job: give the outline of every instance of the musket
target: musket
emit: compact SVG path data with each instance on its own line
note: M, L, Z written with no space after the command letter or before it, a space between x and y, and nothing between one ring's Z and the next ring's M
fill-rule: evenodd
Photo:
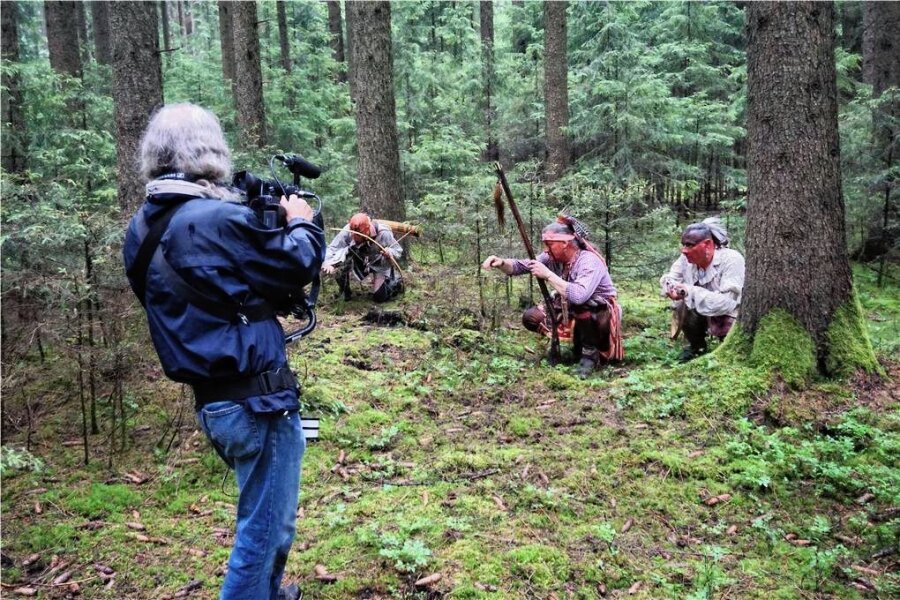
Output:
M495 162L495 169L508 202L510 210L515 220L521 237L524 243L528 255L531 260L536 260L536 254L525 228L524 223L511 193L503 168L499 162ZM560 359L560 351L558 327L558 320L545 280L537 279L538 285L544 300L545 308L551 322L551 345L548 359L551 365L557 364Z

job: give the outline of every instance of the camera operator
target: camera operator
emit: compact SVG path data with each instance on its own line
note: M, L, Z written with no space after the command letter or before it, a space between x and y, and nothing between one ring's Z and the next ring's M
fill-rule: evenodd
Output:
M266 228L254 211L240 202L240 195L223 183L231 175L230 153L216 116L199 106L185 103L164 106L151 118L140 146L141 173L147 182L147 199L129 223L123 251L130 284L145 308L152 339L167 377L193 386L198 421L220 457L234 470L239 491L235 539L220 599L293 599L300 594L295 585L279 589L286 559L294 537L301 463L305 448L299 413L299 389L288 366L283 331L273 308L286 306L319 271L325 252L324 231L312 223L313 210L299 197L280 198L288 219L284 228Z

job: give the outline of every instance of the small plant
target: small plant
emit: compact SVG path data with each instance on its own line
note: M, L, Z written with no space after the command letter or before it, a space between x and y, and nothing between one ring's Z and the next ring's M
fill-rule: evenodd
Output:
M44 464L42 460L23 448L18 448L4 445L0 447L0 475L7 476L13 471L24 471L39 472L44 468Z
M365 440L365 446L370 450L384 450L390 447L399 433L399 428L395 425L387 428L382 428L379 433Z
M379 555L392 561L395 568L400 572L411 574L417 572L427 565L432 552L420 539L403 539L394 533L385 533L380 536L380 546Z

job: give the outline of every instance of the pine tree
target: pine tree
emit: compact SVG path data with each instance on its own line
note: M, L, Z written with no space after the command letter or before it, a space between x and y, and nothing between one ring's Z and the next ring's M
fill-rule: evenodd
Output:
M753 336L752 360L778 368L789 382L798 383L815 372L825 374L846 373L858 367L876 369L875 359L854 293L845 236L837 114L837 95L833 27L834 9L830 3L751 3L747 5L748 55L748 139L747 275L739 323L744 333Z

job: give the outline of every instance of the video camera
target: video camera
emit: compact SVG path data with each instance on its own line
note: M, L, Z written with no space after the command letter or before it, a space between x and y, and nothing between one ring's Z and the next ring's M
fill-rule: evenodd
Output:
M322 201L315 193L300 188L300 177L314 179L320 176L322 169L300 156L291 154L283 155L279 154L271 157L269 164L272 180L261 179L248 171L238 172L233 175L232 185L243 192L246 197L245 204L255 211L266 227L272 229L281 228L286 225L286 214L280 203L281 196L289 197L293 194L308 201L316 200L312 222L324 230L324 221L321 213ZM285 342L290 343L308 335L316 327L317 319L314 311L320 289L320 281L318 273L314 278L309 293L300 288L296 297L292 298L290 306L277 311L282 314L291 314L299 319L307 318L307 324L291 333L285 335ZM292 184L285 184L279 180L275 171L275 160L281 161L293 176Z
M246 195L246 204L255 211L266 226L270 228L283 227L286 223L285 212L280 203L281 196L289 197L292 193L304 199L315 199L318 205L314 207L313 222L319 226L324 226L321 214L322 201L315 193L299 188L300 177L315 179L320 176L322 169L300 156L291 154L286 155L278 154L270 158L269 165L272 179L268 180L260 178L248 171L241 171L234 174L232 184ZM275 159L281 161L293 175L292 184L285 184L277 178L274 163Z

